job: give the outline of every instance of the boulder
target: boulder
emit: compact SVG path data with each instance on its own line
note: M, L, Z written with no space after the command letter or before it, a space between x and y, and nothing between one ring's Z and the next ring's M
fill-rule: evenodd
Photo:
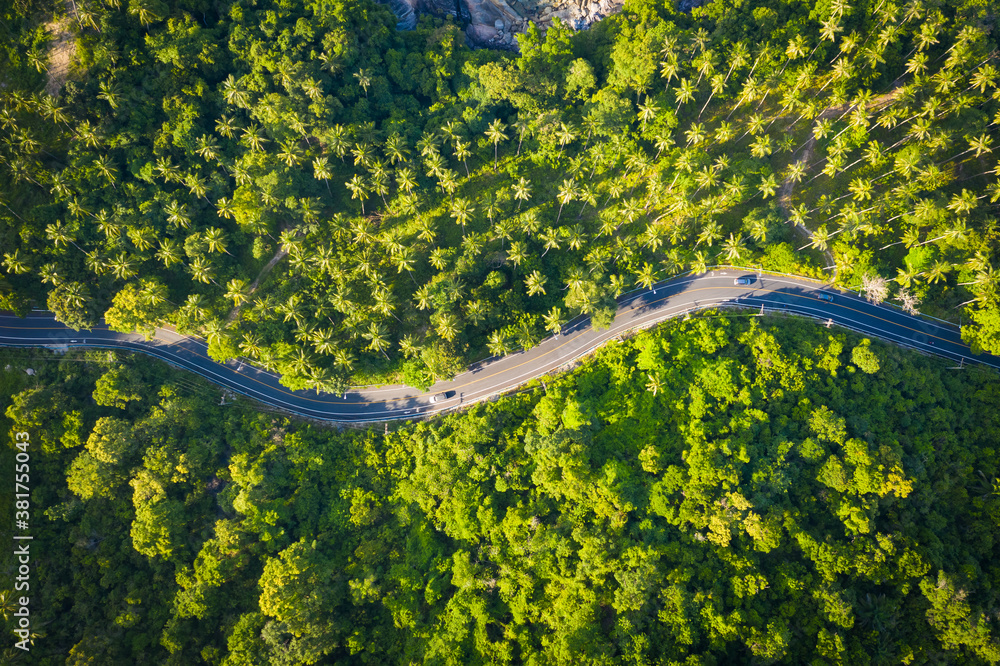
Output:
M466 26L467 43L474 46L490 46L517 50L516 34L523 32L527 29L529 22L533 22L543 31L547 29L555 16L575 30L584 30L598 20L617 12L622 8L623 0L380 0L390 6L398 18L397 29L412 29L416 23L417 14L423 12L440 16L450 15ZM706 0L684 0L700 4Z
M479 23L470 23L465 30L468 38L473 44L486 43L496 38L496 29L491 25L487 25Z

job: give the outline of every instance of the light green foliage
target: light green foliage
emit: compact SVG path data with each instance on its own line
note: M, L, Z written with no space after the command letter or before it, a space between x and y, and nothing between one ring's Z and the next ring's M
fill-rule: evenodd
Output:
M735 649L773 660L801 663L837 653L852 661L875 651L953 661L972 655L987 661L996 653L996 633L987 618L996 568L990 543L1000 509L995 493L998 404L995 375L976 371L949 374L938 362L879 346L880 371L864 378L829 371L844 349L868 347L859 337L789 320L695 317L604 347L583 367L534 390L443 419L382 431L340 433L215 404L212 390L203 398L183 397L156 375L114 395L131 394L123 408L90 403L85 396L121 383L136 366L120 362L85 371L80 398L64 398L59 409L79 410L84 448L48 447L38 461L66 475L66 488L52 488L51 517L61 516L38 539L72 544L68 555L39 569L47 586L57 580L89 591L70 622L51 625L80 655L95 650L110 626L130 639L109 650L128 663L137 640L152 660L216 650L223 663L316 663L365 651L381 664L454 658L464 663L514 663L514 653L529 659L598 661L626 651L640 662L724 659ZM20 392L7 412L13 424L57 443L65 423L52 415L59 386L81 368L69 362L42 386ZM499 620L512 630L495 634Z
M970 313L971 318L978 326L967 326L962 328L962 339L971 346L974 351L982 353L1000 354L1000 307L993 306L982 308L977 308Z
M130 283L114 295L112 307L108 309L104 316L106 322L112 330L129 333L137 331L150 338L154 331L155 325L161 321L170 310L165 298L154 304L145 294L157 289L163 289L162 284L155 280L144 280L142 284Z
M579 58L572 62L567 72L565 86L566 94L583 99L587 99L596 86L597 82L592 65L585 59Z
M858 345L853 348L851 354L851 360L859 369L868 374L873 374L879 371L880 367L879 357L871 348L870 341L866 341L862 344Z
M123 409L131 402L141 400L146 387L142 384L144 379L135 367L123 365L108 371L97 380L93 396L96 403L102 406L111 406Z

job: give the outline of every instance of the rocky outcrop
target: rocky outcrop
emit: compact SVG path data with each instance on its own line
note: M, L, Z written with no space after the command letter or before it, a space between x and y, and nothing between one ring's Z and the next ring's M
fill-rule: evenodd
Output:
M387 0L387 3L397 18L397 30L412 30L416 27L417 21L417 15L415 6L408 0Z
M533 22L543 31L548 28L556 17L576 30L585 30L593 23L621 9L622 0L462 0L469 8L470 17L467 34L474 45L512 48L516 48L516 34L525 31L529 22Z
M543 31L548 28L556 17L576 30L585 30L593 23L620 10L623 0L385 0L397 16L399 29L412 29L416 24L416 14L428 13L440 16L450 15L466 25L466 33L471 45L516 50L516 34L526 30L529 22L533 22Z

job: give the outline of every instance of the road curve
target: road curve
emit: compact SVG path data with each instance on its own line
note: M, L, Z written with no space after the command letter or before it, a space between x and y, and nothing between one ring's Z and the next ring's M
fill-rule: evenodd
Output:
M25 318L0 314L0 345L25 347L52 346L111 348L143 353L196 373L218 385L284 411L319 420L346 422L382 421L413 418L446 411L513 388L529 380L561 368L622 333L698 309L736 304L815 317L868 335L955 360L983 364L1000 370L1000 358L987 355L973 356L960 337L958 327L911 316L891 307L873 305L858 297L809 280L755 273L739 269L718 269L699 275L684 276L656 285L655 289L627 294L620 298L618 313L610 329L595 331L585 316L566 324L560 335L548 338L531 350L477 363L451 381L436 383L428 393L406 386L360 388L340 397L308 391L292 391L280 385L276 375L235 360L221 365L208 357L206 342L162 329L148 342L139 335L117 333L102 325L91 331L74 331L55 321L49 312L35 312ZM431 395L454 391L452 398L432 404ZM754 276L750 286L734 285L735 277ZM816 297L823 293L833 296L831 303Z

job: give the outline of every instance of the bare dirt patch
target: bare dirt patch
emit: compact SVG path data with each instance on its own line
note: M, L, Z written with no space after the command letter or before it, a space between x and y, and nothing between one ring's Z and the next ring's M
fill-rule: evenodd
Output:
M50 37L48 56L47 82L44 91L51 96L57 96L70 72L70 68L76 49L76 41L75 36L71 30L71 20L68 14L73 9L67 4L67 15L56 21L51 21L44 26Z

